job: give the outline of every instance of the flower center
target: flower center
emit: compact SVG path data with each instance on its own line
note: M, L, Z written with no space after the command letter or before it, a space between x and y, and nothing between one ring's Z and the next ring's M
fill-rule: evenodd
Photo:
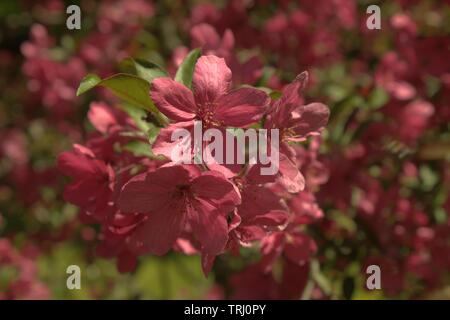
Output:
M222 123L216 119L215 118L214 110L217 106L217 104L215 103L207 103L203 105L198 105L197 111L196 113L197 119L202 121L202 123L203 127L207 129L213 127L219 127L223 125L223 123Z
M190 191L190 189L189 185L177 185L173 193L173 197L176 199L180 199L186 197Z

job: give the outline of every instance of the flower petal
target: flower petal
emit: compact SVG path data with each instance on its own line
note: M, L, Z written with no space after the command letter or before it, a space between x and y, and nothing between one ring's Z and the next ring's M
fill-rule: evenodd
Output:
M270 100L266 93L260 90L253 88L240 88L220 97L217 102L217 106L215 110L215 117L217 120L222 121L228 126L241 127L258 121L264 113L266 108L270 102Z
M241 198L237 188L220 173L216 171L209 171L204 173L200 176L193 180L192 185L192 190L197 198L202 198L210 200L217 204L234 206L240 204Z
M146 253L151 253L157 255L163 255L171 249L183 228L185 222L184 203L180 201L173 201L168 203L157 212L148 216L148 219L139 227L135 231L131 236L128 243L131 251L139 254Z
M277 179L286 189L289 193L296 193L304 189L305 185L305 180L303 176L299 170L294 163L290 160L283 154L280 153L280 162L279 175Z
M195 115L195 104L192 92L182 84L175 81L167 77L162 77L154 79L151 86L150 93L152 99L159 110L172 120L179 121L183 121L193 119Z
M287 222L288 216L287 212L280 210L272 210L262 215L258 215L254 217L249 221L246 223L250 224L254 224L268 226L277 226L282 225Z
M197 48L201 47L205 50L213 50L217 49L220 45L221 40L218 34L214 28L211 25L204 23L196 25L192 28L190 33L191 39L191 48Z
M187 121L185 122L180 122L171 124L167 127L161 129L155 141L152 146L152 152L156 155L163 155L173 161L177 160L172 158L172 150L180 144L183 141L180 139L173 141L172 136L176 130L184 129L189 132L191 137L193 137L193 131L194 121Z
M227 93L230 88L232 75L231 71L226 64L224 59L211 55L207 55L199 58L196 64L193 77L193 88L195 99L197 105L205 106L214 103L217 98Z
M166 207L168 203L173 202L172 193L178 184L189 184L189 172L180 166L172 166L170 167L162 167L153 172L138 175L124 185L119 198L119 206L122 211L129 213L135 212L142 213L157 212Z
M297 234L292 237L292 242L286 242L284 252L287 258L292 262L298 265L302 265L306 263L309 259L317 250L316 244L312 238L306 235L301 234Z
M300 118L297 125L295 125L294 129L297 135L302 136L306 136L310 134L317 134L327 123L329 118L330 112L327 106L321 103L310 103L312 104L305 105L302 109Z
M255 185L246 185L242 192L242 203L238 208L240 216L245 217L252 217L258 215L264 214L271 210L281 209L278 197L270 190L264 187Z
M302 104L302 97L301 95L308 82L309 75L307 71L298 74L294 81L285 87L282 92L282 97L280 98L281 104L284 108L291 106L298 106Z
M205 276L206 277L207 277L211 270L213 266L215 259L215 255L206 254L202 254L201 256L201 260L202 270Z
M203 254L209 254L216 255L223 251L228 240L228 225L225 216L220 213L213 204L205 200L197 198L193 202L191 207L188 207L188 213L189 221L196 237L202 246L201 250Z
M90 158L79 152L66 151L62 153L58 156L58 167L61 172L76 179L82 179L92 177L96 175L102 174L107 172L107 168L103 161L98 160Z

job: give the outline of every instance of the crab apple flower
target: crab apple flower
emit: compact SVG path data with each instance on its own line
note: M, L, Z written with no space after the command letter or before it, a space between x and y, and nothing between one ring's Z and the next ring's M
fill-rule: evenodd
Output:
M277 258L283 255L289 261L300 266L304 265L317 250L317 246L314 240L309 236L303 233L293 230L285 230L282 232L276 232L264 238L261 243L261 252L263 256L261 263L264 265L266 270L271 270L273 264Z
M225 30L221 38L214 27L204 22L193 27L191 31L191 48L202 48L203 52L223 58L232 71L233 82L241 84L254 84L262 75L262 63L257 56L253 56L242 62L238 58L235 53L235 40L233 32L229 29ZM185 56L188 53L186 49Z
M136 131L136 126L132 119L124 112L119 109L111 107L104 103L98 102L92 102L87 116L92 125L97 131L90 134L86 146L90 148L97 157L108 163L116 163L122 161L123 163L124 154L116 151L118 145L124 145L132 140L140 139L145 142L145 138L130 137L123 133L130 131Z
M193 92L185 86L167 77L158 78L153 81L150 93L152 99L160 111L177 123L170 125L166 128L162 129L154 145L153 149L156 154L162 154L170 158L171 144L169 140L172 132L179 127L193 130L194 120L202 121L203 128L244 127L256 122L262 117L270 100L263 91L248 87L230 90L232 73L223 59L212 55L199 57L194 70L193 79Z
M280 130L280 159L279 182L290 192L296 193L304 189L305 181L295 162L296 151L287 143L304 141L310 135L318 135L328 121L329 115L329 111L328 107L320 103L303 104L301 92L305 87L308 80L308 72L303 72L297 76L295 80L283 89L281 97L277 100L273 101L268 112L266 121L264 125L266 129L273 129L275 128Z
M254 241L261 240L271 232L279 230L279 227L286 223L288 219L288 213L282 210L271 210L259 215L251 216L245 216L241 217L239 222L234 229L230 231L230 242L228 247L235 252L238 252L239 246L249 246Z
M150 94L157 107L167 116L171 119L178 122L182 121L201 120L204 127L216 127L229 126L242 127L258 121L262 116L269 101L267 94L260 90L252 88L242 88L230 91L232 73L223 59L212 55L200 57L195 67L193 78L193 92L183 85L167 77L158 78L153 81Z
M229 29L225 31L222 38L221 38L214 28L210 25L202 23L193 27L190 32L192 41L191 47L196 48L200 47L208 54L213 54L228 60L231 54L234 47L234 37L233 33Z
M102 226L102 232L100 237L102 241L96 249L97 254L103 257L108 258L117 257L117 267L120 272L127 272L132 271L135 269L137 262L137 257L128 249L127 240L137 227L145 220L145 214L124 214L117 210L116 212L108 216L108 217Z
M284 88L282 92L282 96L277 100L273 101L268 113L268 118L265 125L266 129L277 128L281 130L280 139L284 142L297 142L304 141L307 136L312 135L318 135L327 123L330 113L328 107L321 103L312 103L307 105L303 105L301 94L307 83L308 79L308 72L303 72L297 76L295 80Z
M239 245L248 245L250 242L261 239L270 231L285 223L288 218L287 212L283 211L281 206L279 197L264 185L275 181L275 177L270 175L261 175L260 171L261 165L256 164L249 167L244 175L237 175L231 178L239 190L242 198L242 202L237 208L235 218L237 220L230 232L231 247Z
M173 245L188 223L197 239L201 244L201 253L218 254L223 250L228 240L228 233L227 214L235 208L241 201L240 195L234 185L217 172L200 172L196 166L176 166L160 167L153 172L138 175L125 184L120 195L119 202L120 209L126 213L144 213L148 214L147 220L131 235L129 244L134 252L147 252L159 255L165 254Z
M241 192L242 198L242 203L238 208L238 212L241 217L248 216L255 216L266 213L272 210L278 210L282 208L279 202L279 198L270 190L264 187L265 184L274 182L275 178L273 175L262 175L260 171L262 165L258 164L251 165L244 176L236 176L233 180Z
M119 109L110 107L106 104L102 102L92 102L87 116L89 120L97 131L104 134L110 133L115 131L119 129L123 130L124 127L128 127L135 128L134 124L130 117L125 113Z
M70 152L64 152L58 156L58 167L63 173L73 178L74 182L65 187L64 194L64 199L69 202L92 212L96 215L101 215L107 209L109 201L113 191L114 172L111 167L95 157L94 153L89 149L80 145L74 145L74 151Z

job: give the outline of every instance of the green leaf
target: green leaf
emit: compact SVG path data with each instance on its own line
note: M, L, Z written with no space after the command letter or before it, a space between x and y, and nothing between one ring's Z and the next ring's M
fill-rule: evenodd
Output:
M146 111L140 108L135 107L135 106L130 104L124 103L119 106L119 108L127 113L133 120L138 128L142 131L146 133L150 130L150 123L144 120L147 116Z
M128 151L132 153L136 156L143 156L148 157L150 158L154 156L151 150L151 148L149 144L142 141L132 141L130 142L124 146L124 150Z
M439 180L439 176L428 166L426 165L422 165L419 169L419 175L421 179L422 183L421 184L422 189L426 191L431 191L436 184L437 184Z
M156 78L161 77L166 77L168 76L167 72L163 70L160 66L155 63L141 59L137 59L127 58L121 62L124 67L133 69L133 70L137 76L146 80L150 83Z
M83 93L97 86L101 86L109 89L120 98L134 105L147 110L152 113L160 124L163 124L167 122L166 118L161 114L151 100L149 95L150 83L143 79L134 75L119 73L102 80L97 76L92 74L85 77L82 81L77 91L78 95Z
M189 256L185 256L177 254L172 254L159 259L144 257L143 256L137 269L129 283L129 286L139 293L140 299L186 299L187 297L196 299L204 297L205 293L210 289L214 279L204 277L199 267L200 263L200 257L195 255Z
M389 95L388 94L384 89L380 87L376 87L370 94L368 98L368 102L370 107L374 109L377 109L385 105L389 99Z
M79 86L77 90L76 95L79 96L84 93L96 86L101 82L101 78L94 74L88 74L88 75L84 77Z
M194 69L196 63L201 54L201 50L199 49L194 49L187 55L178 69L175 76L175 81L179 82L190 88L191 86Z
M332 290L331 284L330 283L327 277L321 272L319 263L316 259L312 259L311 262L311 276L317 284L326 294L330 294Z
M147 114L145 110L136 107L130 104L125 103L121 105L120 104L119 108L126 112L133 120L138 128L145 133L150 143L153 143L157 136L159 132L160 128L152 123L145 120L147 118Z
M282 94L282 92L274 90L275 91L272 91L269 95L271 99L276 100L280 98L281 98Z

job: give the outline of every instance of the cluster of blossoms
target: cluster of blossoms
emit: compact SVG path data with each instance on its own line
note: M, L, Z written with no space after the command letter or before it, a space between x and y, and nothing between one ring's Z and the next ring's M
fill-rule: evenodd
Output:
M420 18L420 5L414 2L398 1L399 12L388 17L382 16L383 32L375 32L366 28L365 15L357 15L356 3L348 1L322 1L311 3L300 1L296 7L280 0L277 13L257 26L248 22L258 18L261 6L231 0L224 8L201 4L192 11L191 22L194 27L207 22L220 31L231 29L238 35L233 45L251 50L257 48L287 74L308 67L331 67L344 56L355 50L359 53L346 69L355 84L349 93L336 101L328 101L342 114L340 108L350 108L352 95L361 96L349 114L336 116L341 121L346 120L344 135L337 129L337 122L329 126L331 137L327 154L319 156L320 178L327 182L316 196L321 208L328 208L332 216L326 214L315 227L321 236L316 239L323 253L335 245L342 248L333 252L334 259L324 259L324 266L331 262L335 268L349 268L358 256L362 261L359 266L362 274L368 264L378 264L383 271L382 286L386 295L400 296L412 288L426 292L439 288L448 274L450 245L448 241L450 234L449 207L448 152L437 151L449 148L445 138L435 141L448 127L449 119L448 78L449 62L445 55L450 41L443 29L440 12L447 6L431 0L426 6L428 13L426 18ZM250 266L233 285L241 297L259 298L251 288L258 282L265 282L263 292L272 292L264 298L276 297L272 279L262 272L257 276L255 266ZM384 92L386 99L372 110L361 108L375 90ZM427 170L439 177L426 192L433 192L434 196L425 197L423 184ZM342 34L358 29L358 46L342 41ZM321 84L321 70L311 76L323 92L327 92L326 84ZM335 214L356 221L353 228L339 222ZM283 82L276 73L268 80L273 88ZM328 296L321 287L313 293L315 297ZM391 41L393 46L385 50L375 47L386 45L385 41ZM316 28L310 21L327 21ZM345 141L344 145L336 145L334 141ZM374 74L373 79L368 80L366 74ZM205 34L202 39L213 39ZM442 199L437 195L441 191Z
M448 61L436 47L449 47L449 37L433 36L422 38L418 36L418 25L407 14L399 13L391 17L387 24L395 44L391 51L385 53L374 71L374 84L384 89L389 94L379 111L380 121L374 121L366 126L359 137L330 158L330 178L328 183L321 191L320 199L325 203L329 202L344 212L354 211L355 216L365 228L367 234L362 242L373 248L365 254L362 269L371 264L378 264L383 271L382 286L388 295L399 296L409 288L415 286L432 290L440 287L450 267L449 252L450 223L448 217L450 199L448 195L438 202L436 196L430 201L423 199L423 191L426 178L423 173L431 167L441 178L433 183L435 189L448 193L448 163L445 159L446 155L433 154L429 151L435 141L432 137L449 123L448 85L449 69ZM339 228L327 225L323 233L334 237ZM440 85L434 92L429 92L430 78L435 78ZM361 126L356 119L352 119L348 127ZM358 193L356 204L352 204L355 188ZM442 217L436 213L438 206L442 206ZM356 234L350 234L349 238L353 241Z
M209 273L216 256L228 251L238 255L240 246L249 247L260 240L265 269L269 270L284 249L297 266L305 265L316 249L314 241L302 230L303 226L321 217L322 213L316 204L312 190L314 181L308 182L298 168L307 169L315 163L316 146L307 151L293 148L289 143L303 141L310 135L318 135L328 121L329 109L321 103L304 104L301 93L307 82L307 73L303 73L283 89L278 99L272 99L263 91L249 87L232 89L232 73L223 59L213 55L203 55L196 61L192 77L192 89L168 77L160 77L153 80L149 94L159 111L170 119L170 125L161 129L152 146L153 154L166 156L160 159L134 155L124 147L133 139L148 143L143 136L126 134L138 130L135 123L123 113L100 103L92 103L88 117L101 136L96 135L87 141L86 146L75 145L73 151L62 153L58 159L59 170L75 179L66 188L64 194L66 200L80 207L84 217L103 225L99 253L108 256L117 256L119 271L129 271L135 267L137 256L144 254L164 255L171 249L187 254L201 253L204 273ZM181 127L193 131L194 121L201 121L205 128L245 128L258 124L263 128L280 130L280 151L280 162L279 171L273 175L260 175L261 163L223 165L211 163L183 164L171 162L170 157L177 141L171 141L172 132Z
M62 217L56 227L50 220L68 209L59 190L63 188L64 180L59 172L55 162L56 155L73 142L81 140L82 132L79 124L85 116L79 109L83 101L76 99L76 89L89 68L102 75L113 73L116 63L136 51L133 39L143 28L142 21L154 15L152 2L137 0L131 1L119 0L103 1L97 4L91 3L83 9L83 13L94 15L95 24L85 38L75 45L63 37L52 37L49 32L57 21L65 21L67 8L62 0L46 0L38 3L22 2L24 14L36 15L38 21L29 26L29 39L11 48L6 46L0 49L2 77L1 125L0 130L0 197L2 204L0 210L0 236L0 240L14 247L21 231L42 250L37 251L27 259L13 259L23 261L24 276L31 285L20 285L20 289L0 298L49 298L48 290L41 290L46 284L32 285L36 275L34 263L39 254L47 255L52 247L76 236L79 223L75 217ZM80 229L83 239L91 239L93 231L89 228ZM34 295L35 288L46 293ZM42 227L36 229L35 224L38 219ZM10 219L14 221L19 219L20 223L8 223ZM22 226L22 230L15 230L16 225ZM20 51L24 57L17 55L15 51ZM46 193L49 189L52 193L51 198ZM0 263L0 274L3 267Z
M336 298L364 297L364 287L366 265L380 265L383 296L407 298L424 296L447 285L450 250L450 173L449 160L450 80L448 21L448 3L437 0L419 1L396 0L381 4L382 30L367 30L365 6L351 1L239 1L188 4L170 1L122 0L82 1L82 31L68 31L65 27L65 3L61 0L21 1L25 14L2 33L0 55L0 236L0 298L48 297L50 281L38 281L36 259L51 260L55 247L82 247L78 260L92 262L94 247L98 256L116 259L119 271L128 272L138 267L138 257L171 254L163 262L182 255L201 255L204 273L214 272L213 297L254 298ZM279 171L274 175L261 175L262 163L227 165L206 163L183 165L171 158L177 143L170 138L180 128L192 133L195 121L201 121L205 129L279 129ZM130 107L106 91L90 92L89 96L76 97L78 85L87 72L94 72L102 78L111 76L124 59L131 56L157 62L169 71L159 71L144 92L152 113ZM192 81L180 81L176 74L197 47L203 54L191 68ZM17 272L5 285L2 278L9 273L11 265ZM333 111L328 124L328 108L319 102L305 105L305 101L322 101ZM34 243L40 250L31 250L21 243ZM132 86L122 85L126 92L137 93ZM157 66L152 63L139 66L144 68ZM70 203L79 208L78 216Z

